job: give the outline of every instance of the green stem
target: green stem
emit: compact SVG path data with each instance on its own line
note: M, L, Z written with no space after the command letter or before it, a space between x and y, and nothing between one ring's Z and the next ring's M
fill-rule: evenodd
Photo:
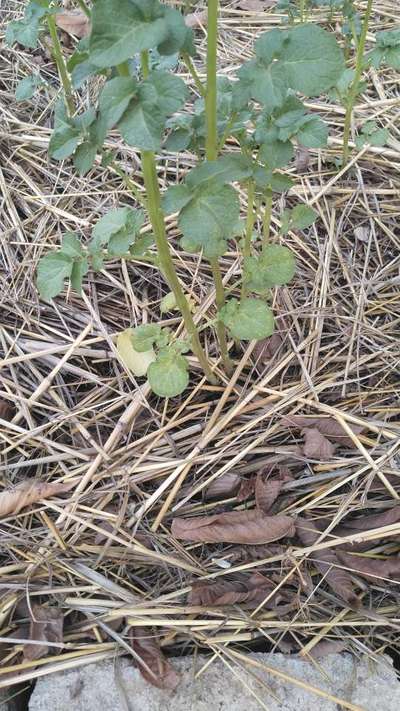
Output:
M263 219L263 244L264 246L268 244L270 235L270 231L272 214L272 201L273 199L272 192L271 190L266 193L265 207Z
M206 159L210 161L216 160L218 155L217 112L217 51L218 29L218 14L219 4L218 0L208 0L207 69L207 86L205 99L206 113ZM210 259L216 294L216 304L219 311L225 303L224 289L218 259ZM218 320L216 327L217 336L224 366L228 373L231 369L231 362L229 358L225 325Z
M227 123L224 131L219 143L218 147L218 151L222 150L225 144L228 137L229 137L232 128L235 123L237 116L237 112L233 112Z
M169 285L175 296L176 302L182 314L191 343L192 349L198 360L208 380L214 384L216 380L200 342L196 326L193 320L189 305L179 282L170 252L165 229L164 217L161 206L161 196L157 178L155 157L153 152L142 151L141 158L145 188L146 187L148 212L153 229L161 268Z
M75 104L73 96L73 90L71 82L63 55L61 45L58 37L56 24L54 15L47 15L47 21L52 44L52 52L56 63L59 76L65 95L68 111L70 115L73 115L75 111Z
M80 8L89 19L91 16L91 12L84 1L85 0L77 0L77 2Z
M182 57L183 61L192 77L194 81L196 87L198 91L203 98L206 96L206 90L200 78L191 58L189 54L183 52Z
M218 151L217 130L217 48L218 26L218 0L208 0L208 24L207 47L207 73L206 108L206 124L207 128L206 147L206 158L211 161L216 160Z
M243 252L243 257L245 258L251 256L251 244L254 222L254 210L255 188L255 184L253 180L250 180L248 184L248 204L246 222L246 227L244 239ZM245 298L247 295L247 290L242 278L241 294L241 298Z
M351 85L347 99L345 120L344 124L343 141L342 164L344 167L348 161L349 155L349 143L351 123L353 111L359 89L360 81L362 75L365 46L373 0L368 0L359 41L357 48L355 74L354 79Z
M143 78L145 79L149 76L150 70L149 52L147 50L142 52L141 53L141 65Z

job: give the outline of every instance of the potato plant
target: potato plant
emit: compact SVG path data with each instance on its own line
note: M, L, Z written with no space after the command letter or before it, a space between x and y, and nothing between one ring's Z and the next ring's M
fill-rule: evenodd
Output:
M145 196L141 210L125 205L112 210L95 223L88 245L76 233L65 233L60 249L46 254L38 264L37 281L41 298L49 300L60 294L67 278L79 293L88 270L102 270L107 259L147 260L159 269L169 288L168 302L182 314L187 336L183 341L175 338L173 331L153 322L122 333L118 345L124 362L139 376L147 375L151 387L158 396L173 397L184 391L189 381L187 352L192 351L209 381L216 380L199 336L204 329L195 324L192 307L177 276L165 228L165 215L177 214L181 249L208 260L213 274L217 314L214 323L224 367L230 370L229 341L262 339L273 334L274 318L269 302L270 289L289 283L295 273L295 260L290 250L279 242L271 241L270 226L273 194L287 191L293 183L281 170L292 160L295 144L315 148L327 145L327 127L319 115L308 113L302 99L323 95L337 85L345 70L344 55L333 34L314 24L300 24L263 33L254 44L254 56L242 65L233 81L217 75L218 0L209 0L206 81L203 85L191 60L195 53L193 36L180 11L156 0L96 0L91 11L80 1L91 22L90 36L81 40L67 61L63 56L54 18L60 7L45 0L34 0L27 5L23 19L9 24L6 41L34 48L43 29L49 32L63 92L54 114L54 128L48 149L55 160L72 159L78 174L86 174L99 158L105 165L118 159L103 148L108 134L113 130L140 153ZM170 185L162 195L157 176L157 161L163 161L163 152L191 151L197 156L197 163L178 184ZM226 253L235 239L242 254L241 291L225 292L218 260ZM281 215L281 236L293 229L306 229L317 217L308 205L299 204ZM77 113L74 94L88 78L98 74L105 77L96 102L83 113ZM172 70L179 57L191 71L198 96L194 101L187 84ZM247 191L247 217L241 222L238 185ZM262 235L254 240L254 225L258 216L262 216ZM151 225L152 233L143 230L146 223Z

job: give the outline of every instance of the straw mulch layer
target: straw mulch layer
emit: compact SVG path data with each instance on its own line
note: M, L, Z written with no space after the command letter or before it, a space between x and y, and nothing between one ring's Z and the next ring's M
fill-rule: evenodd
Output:
M273 295L279 330L271 344L232 346L236 368L231 378L221 370L211 330L205 347L220 379L218 386L207 385L193 359L191 387L182 397L167 401L156 399L143 381L137 382L118 359L114 343L117 332L134 324L160 319L159 304L169 288L151 264L116 260L100 273L87 275L82 298L70 289L50 303L40 301L34 284L38 258L59 244L62 233L72 229L87 238L92 224L111 207L135 202L118 174L99 165L83 178L77 177L70 165L49 160L47 149L59 84L45 41L39 50L28 52L3 46L0 91L1 286L0 317L1 477L2 499L0 578L1 687L47 673L130 652L151 664L159 646L167 655L207 651L234 666L245 664L248 649L277 650L312 657L342 649L373 655L398 648L400 579L399 364L400 360L399 195L399 75L389 69L369 70L367 87L358 101L353 129L372 118L391 132L386 147L353 149L350 165L338 173L344 110L327 99L310 103L330 125L330 147L298 157L289 170L297 186L274 202L272 230L276 236L282 208L305 200L320 214L315 227L288 235L286 243L295 253L298 267L294 282ZM220 74L232 77L259 32L281 25L282 17L268 1L264 9L245 11L246 2L225 2L221 11ZM198 321L215 318L210 269L195 256L173 251L179 277L196 304ZM196 158L186 154L160 156L159 177L162 187L181 178ZM400 22L396 1L376 2L368 39ZM39 67L48 87L27 103L14 100L16 82ZM138 156L115 135L108 140L140 192L142 185ZM233 288L239 274L239 256L234 245L221 262L226 284ZM2 2L2 24L19 15L23 2ZM197 67L202 74L206 34L199 28ZM80 92L81 109L96 95L96 82ZM171 248L175 250L178 233L174 219L167 219ZM178 315L164 321L182 333ZM316 9L311 18L323 24L327 13ZM245 544L256 526L259 546ZM169 667L158 678L168 687ZM63 34L67 53L73 41ZM232 529L230 512L238 512Z

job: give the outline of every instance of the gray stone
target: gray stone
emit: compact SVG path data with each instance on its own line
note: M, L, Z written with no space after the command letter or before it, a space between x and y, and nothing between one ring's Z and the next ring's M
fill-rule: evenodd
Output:
M400 686L390 658L382 655L376 663L367 658L359 660L348 654L332 654L318 661L318 666L295 657L278 654L252 654L251 659L266 665L284 675L299 680L303 686L246 663L246 671L230 659L214 661L197 680L195 675L205 662L207 657L188 657L172 660L175 669L182 674L182 681L174 694L164 692L146 683L127 658L123 658L84 666L43 677L38 680L29 704L29 711L255 711L262 709L273 711L335 711L342 709L369 711L400 711ZM308 685L320 690L320 694L306 689Z

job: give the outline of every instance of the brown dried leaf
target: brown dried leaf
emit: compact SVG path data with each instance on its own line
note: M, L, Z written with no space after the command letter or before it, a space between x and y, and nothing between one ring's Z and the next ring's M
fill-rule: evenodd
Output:
M283 336L278 329L274 334L268 337L257 342L254 348L253 353L254 358L257 364L262 363L269 363L274 356L277 352L284 340Z
M335 450L335 445L331 442L315 428L307 428L301 431L305 438L303 449L304 455L308 458L319 460L328 460L333 457Z
M315 660L326 658L325 657L330 654L337 654L347 648L347 643L343 640L331 640L323 640L317 643L310 651L304 654L300 651L299 658L305 661L308 661L310 657Z
M63 615L62 610L54 607L46 607L36 604L32 606L32 614L29 633L29 639L41 642L63 643ZM50 654L58 654L62 651L60 648L49 646L42 644L25 644L23 648L23 656L25 661L33 661Z
M194 29L207 26L208 14L207 8L200 12L188 14L185 18L185 22L188 27Z
M139 670L145 680L151 684L161 689L173 691L179 685L180 678L176 671L163 654L156 638L151 636L151 629L146 627L135 627L130 630L129 637L130 643L133 649L143 662L143 664L138 663Z
M207 500L215 498L228 497L235 493L241 482L239 475L228 472L214 480L207 488L205 492L205 499Z
M200 581L193 583L191 592L189 595L189 604L197 606L219 606L230 605L241 603L255 602L256 605L263 601L270 592L274 585L270 580L260 573L256 572L249 577L248 575L241 575L238 579L233 581L225 580L220 580L209 582L204 582Z
M255 492L256 476L249 477L251 478L241 480L240 488L236 498L237 502L242 502L247 500L251 497L254 496Z
M76 10L77 11L72 11L57 13L55 16L55 20L58 27L67 33L80 39L86 37L90 32L90 20L83 12Z
M50 497L70 490L74 484L70 482L68 483L47 483L35 479L31 479L23 482L12 489L4 491L0 494L0 516L12 514L17 514L23 508L42 499Z
M352 579L348 572L340 568L340 563L334 550L330 549L316 550L310 557L313 562L333 591L343 599L351 608L360 605L354 589ZM296 531L302 543L306 547L312 547L320 537L320 532L313 522L309 520L299 518L296 523Z
M267 559L276 556L282 556L284 552L284 548L282 544L273 543L268 545L253 545L239 546L233 550L232 561L247 561Z
M397 523L400 519L400 505L397 505L381 513L362 516L352 519L345 519L343 527L348 531L347 535L358 532L367 531ZM335 535L340 535L339 532L341 527L335 530Z
M264 480L263 476L263 472L259 472L257 476L255 488L256 507L265 513L269 512L273 504L278 497L284 484L284 479L270 479Z
M271 516L266 516L253 509L252 511L238 511L186 519L180 518L173 519L171 531L175 538L206 543L221 542L249 544L265 544L279 539L285 536L293 536L295 532L295 526L292 518L283 515Z
M299 415L291 415L282 418L281 424L285 427L290 427L302 429L311 427L316 429L331 440L345 446L353 447L354 443L347 433L343 429L340 423L334 417L310 417ZM361 433L364 428L358 425L350 424L350 428L356 436Z
M0 419L2 419L8 421L12 419L13 411L14 408L12 406L8 401L4 399L0 399Z
M337 550L338 559L345 565L361 576L374 581L378 578L394 579L398 580L400 577L400 556L391 556L384 560L370 558L363 556L353 555L344 551Z
M306 172L308 170L310 159L310 151L307 147L299 145L296 150L296 154L295 158L296 162L296 172L299 174Z

